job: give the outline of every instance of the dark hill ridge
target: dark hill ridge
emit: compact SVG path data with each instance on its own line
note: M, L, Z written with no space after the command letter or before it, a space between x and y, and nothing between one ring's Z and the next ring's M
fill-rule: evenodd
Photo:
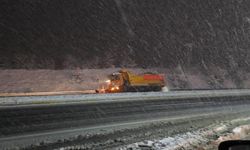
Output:
M0 68L5 69L21 68L28 69L67 69L79 67L84 68L130 67L171 67L179 65L186 67L195 66L200 67L205 69L209 66L219 66L228 70L232 70L237 71L238 68L245 70L249 68L250 58L250 0L155 0L151 1L137 0L130 1L124 0L78 0L74 1L60 0L11 0L1 0L0 5Z

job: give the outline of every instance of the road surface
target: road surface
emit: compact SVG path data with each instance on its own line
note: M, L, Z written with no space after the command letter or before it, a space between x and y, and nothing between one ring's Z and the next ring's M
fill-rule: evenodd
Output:
M81 143L84 139L84 146L92 148L96 148L100 147L111 148L132 143L137 140L141 140L149 138L156 138L160 136L166 136L190 130L190 128L197 128L202 127L217 121L218 122L248 116L250 115L250 90L222 90L218 91L183 91L164 93L160 92L138 93L102 94L46 96L12 97L0 97L0 105L0 149L20 147L24 147L32 149L31 144L36 145L38 149L59 148L63 146L75 145ZM118 139L125 139L120 143Z

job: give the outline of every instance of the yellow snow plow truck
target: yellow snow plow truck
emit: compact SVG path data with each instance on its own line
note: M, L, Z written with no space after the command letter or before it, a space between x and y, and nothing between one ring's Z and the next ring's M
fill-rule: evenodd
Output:
M99 93L110 93L129 92L137 92L156 91L161 91L162 89L165 85L164 75L162 74L146 73L139 75L134 74L129 71L125 70L121 70L118 72L113 73L107 77L110 79L106 81L106 87L105 85L104 89L97 89L96 92Z

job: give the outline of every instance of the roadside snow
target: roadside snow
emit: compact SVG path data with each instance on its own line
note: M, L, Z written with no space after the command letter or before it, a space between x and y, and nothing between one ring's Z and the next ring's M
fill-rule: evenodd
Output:
M213 130L203 129L201 129L197 131L191 131L183 134L179 134L175 136L171 137L164 138L159 140L147 141L140 142L129 145L125 147L119 148L117 149L120 150L140 150L144 147L147 147L154 150L174 150L183 148L195 145L199 145L199 143L202 143L207 141L206 136L213 133Z
M250 95L250 90L199 90L195 91L182 91L160 92L144 92L124 93L102 94L91 94L73 95L69 95L47 96L33 96L11 97L0 97L0 104L1 106L8 105L22 105L35 104L33 105L40 104L56 104L61 103L59 104L70 103L79 103L79 102L83 103L104 102L125 101L143 100L148 99L146 100L159 99L176 99L191 98L212 97L236 96L241 96Z
M119 71L122 68L107 68L105 69L87 69L65 70L23 70L25 69L0 70L0 93L40 92L72 91L76 91L89 90L97 89L100 85L106 81L109 74ZM242 88L250 88L250 81L248 78L250 74L247 72L240 73L239 76L240 76L238 80L231 77L229 72L220 68L213 67L215 68L207 74L203 72L199 71L195 68L191 68L187 70L184 70L180 67L170 69L162 68L151 68L147 69L137 68L128 68L128 70L138 74L148 72L160 73L165 74L166 84L169 89L199 89ZM236 87L240 83L235 83L235 81L240 82L241 87Z
M178 134L174 136L156 140L151 140L134 143L123 147L117 148L117 150L141 150L147 148L145 149L158 150L169 150L190 149L211 149L211 147L216 148L219 144L221 142L226 140L237 139L242 139L250 135L250 125L244 125L237 127L235 127L230 133L230 127L232 124L232 122L246 121L246 117L241 119L237 119L232 121L228 123L217 125L211 125L206 128L199 129L198 131L192 131L181 134ZM223 134L229 131L229 133L225 135L219 136L219 138L217 139L211 139L211 137L215 137L220 134Z
M216 140L216 143L219 143L226 140L230 140L243 139L248 136L249 136L250 132L250 125L243 125L238 127L237 127L233 129L231 133L221 136Z

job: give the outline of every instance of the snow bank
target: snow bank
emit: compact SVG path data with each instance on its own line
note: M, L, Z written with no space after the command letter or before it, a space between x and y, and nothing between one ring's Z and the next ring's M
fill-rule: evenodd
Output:
M250 125L244 125L237 127L232 130L232 133L230 133L226 135L220 136L216 141L216 143L219 143L223 141L230 140L244 139L246 137L250 135Z
M178 134L174 136L156 140L149 140L135 143L122 147L118 148L118 150L140 150L144 148L158 150L168 150L189 149L211 149L211 147L213 147L212 149L217 148L220 142L227 140L238 139L243 139L248 136L250 135L250 125L242 125L238 127L236 127L230 132L230 128L234 123L243 121L249 120L249 118L242 118L240 119L234 120L226 123L222 123L219 125L211 125L206 128L204 128L194 131L190 131L182 134ZM221 134L222 134L218 139L211 139L211 137L215 137ZM228 134L224 135L226 131Z
M120 68L110 68L108 69L99 69L57 70L0 70L0 93L37 92L45 92L68 91L79 91L84 90L97 89L99 85L107 79L107 75L113 72L120 70ZM179 66L179 67L173 69L159 68L144 69L138 68L128 69L136 73L153 72L158 73L162 73L166 75L166 81L168 89L204 89L227 88L250 88L250 84L249 73L240 73L239 78L235 79L235 76L232 78L228 72L222 69L215 69L209 73L205 73L195 69L186 70ZM163 90L167 92L167 89Z

